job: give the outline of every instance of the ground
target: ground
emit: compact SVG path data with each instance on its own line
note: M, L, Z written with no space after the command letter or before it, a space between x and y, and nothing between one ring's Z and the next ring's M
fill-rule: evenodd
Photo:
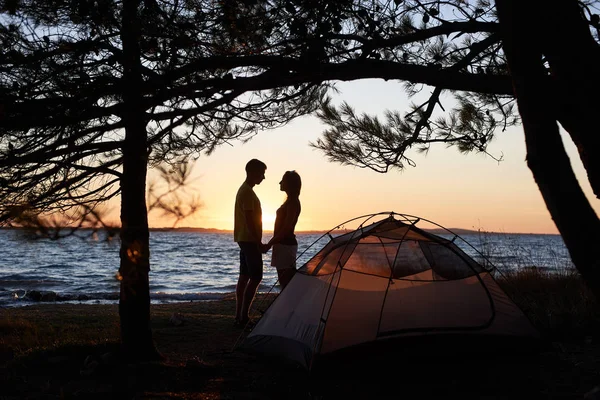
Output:
M234 299L228 298L218 301L152 305L152 328L157 346L166 358L164 362L121 364L114 354L118 344L119 330L117 305L45 304L0 310L0 399L106 399L110 398L145 399L289 399L386 398L444 398L513 399L517 398L580 399L600 384L600 338L589 336L550 341L538 355L521 358L508 357L403 357L401 352L371 363L357 362L342 368L338 366L309 373L298 367L236 351L236 344L243 339L243 330L233 326Z

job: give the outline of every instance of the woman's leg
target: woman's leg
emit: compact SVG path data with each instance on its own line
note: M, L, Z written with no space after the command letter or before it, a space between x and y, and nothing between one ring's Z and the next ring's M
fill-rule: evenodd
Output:
M294 275L296 271L295 268L287 268L283 269L278 269L277 271L280 284L283 290L287 285L290 281Z

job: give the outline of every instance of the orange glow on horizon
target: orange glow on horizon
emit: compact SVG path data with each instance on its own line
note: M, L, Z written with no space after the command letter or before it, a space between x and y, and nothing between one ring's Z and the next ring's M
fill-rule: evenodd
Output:
M254 188L263 208L263 232L272 232L276 211L285 200L285 194L279 190L279 183L285 171L296 170L302 178L301 204L302 210L295 231L326 231L354 217L386 211L408 214L427 219L449 229L458 228L491 232L518 233L545 233L554 234L558 232L530 171L527 166L523 132L521 127L513 127L498 133L486 150L491 154L502 159L501 163L481 153L461 154L456 148L433 144L427 153L410 152L406 154L417 166L380 174L370 170L329 162L323 153L310 147L326 128L317 118L312 116L297 119L277 129L263 131L246 143L232 142L232 146L220 146L209 156L202 155L195 164L192 174L198 188L198 195L203 205L195 215L179 222L176 226L233 230L233 209L236 192L245 178L244 168L247 161L256 157L267 164L266 179ZM336 85L341 92L333 100L344 100L356 108L356 112L381 115L385 110L403 110L410 108L401 84L379 80L366 80ZM583 190L596 212L600 214L600 200L593 194L576 148L566 133L562 137L574 171ZM149 214L150 227L172 227L173 221L162 217L159 212ZM447 110L452 107L452 98L443 98ZM118 220L120 206L117 202L112 215Z

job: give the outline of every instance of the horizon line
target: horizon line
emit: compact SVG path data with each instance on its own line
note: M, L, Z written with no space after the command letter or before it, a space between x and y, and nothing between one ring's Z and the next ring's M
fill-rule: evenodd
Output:
M522 232L507 232L480 230L461 228L424 228L425 231L436 232L443 232L459 234L511 234L534 235L560 235L560 233L544 233ZM186 230L191 231L198 231L218 233L233 233L232 229L207 228L203 227L194 227L184 226L182 227L149 227L149 231L167 231L178 230L182 231ZM355 229L313 229L311 230L297 230L295 234L313 234L344 231L352 231ZM0 226L0 229L27 229L27 227L18 227ZM86 230L96 229L101 230L105 228L81 227L77 229ZM263 233L273 233L273 229L263 230ZM65 226L58 228L62 229L68 229L71 227ZM115 229L121 229L119 227Z

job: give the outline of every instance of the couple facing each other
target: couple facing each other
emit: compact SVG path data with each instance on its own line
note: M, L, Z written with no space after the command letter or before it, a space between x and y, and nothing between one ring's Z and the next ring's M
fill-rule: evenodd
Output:
M245 325L249 319L248 315L250 307L263 276L262 253L266 253L272 248L271 266L276 267L280 284L283 290L289 282L295 273L297 250L298 246L294 231L301 209L299 198L301 187L301 179L296 171L286 171L279 183L280 189L287 194L286 200L277 211L272 238L266 243L262 243L262 213L261 204L253 188L264 180L267 167L261 160L253 159L246 164L246 178L238 190L235 201L234 222L234 240L240 246L240 261L239 276L236 288L236 324Z

